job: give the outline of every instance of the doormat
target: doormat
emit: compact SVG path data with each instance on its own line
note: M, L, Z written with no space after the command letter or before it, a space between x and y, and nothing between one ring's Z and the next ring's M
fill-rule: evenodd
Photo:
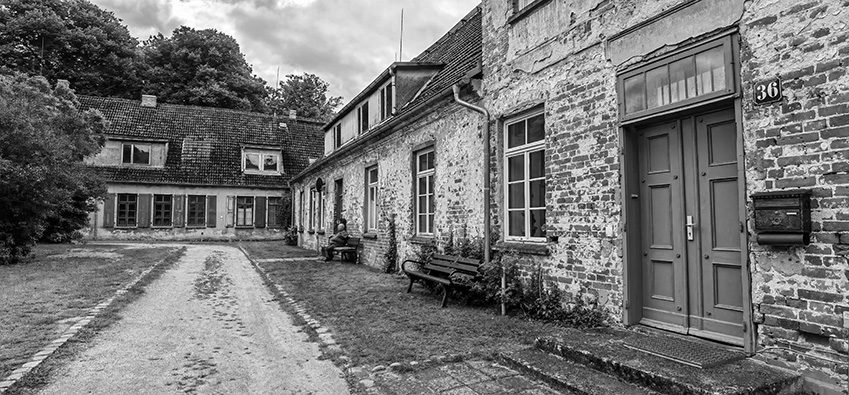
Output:
M742 352L729 350L719 347L672 337L660 337L640 335L633 335L623 339L626 347L698 368L709 368L744 359L746 355Z

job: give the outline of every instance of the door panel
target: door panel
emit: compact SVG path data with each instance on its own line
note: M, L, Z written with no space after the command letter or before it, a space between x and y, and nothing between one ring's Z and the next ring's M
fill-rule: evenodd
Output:
M732 110L725 110L681 119L639 129L637 147L640 181L643 312L643 323L731 343L742 344L743 298L739 211L737 147L737 128Z
M680 178L681 165L680 138L677 122L668 122L639 130L638 149L640 168L640 182L642 237L643 320L677 326L684 326L688 320L684 310L686 302L686 271L682 257L684 241L682 235L682 207L673 203L682 200Z

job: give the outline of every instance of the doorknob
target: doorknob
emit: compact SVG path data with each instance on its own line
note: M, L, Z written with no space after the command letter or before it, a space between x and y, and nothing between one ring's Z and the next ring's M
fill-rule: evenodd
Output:
M688 215L687 217L686 215L686 224L687 240L691 241L694 240L694 223L693 216Z

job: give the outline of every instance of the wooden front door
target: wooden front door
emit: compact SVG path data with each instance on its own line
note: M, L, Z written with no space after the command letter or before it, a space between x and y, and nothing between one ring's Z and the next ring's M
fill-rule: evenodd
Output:
M741 345L743 330L743 293L739 209L737 147L737 129L733 110L729 109L671 120L637 129L640 183L642 287L643 292L642 323L676 331Z

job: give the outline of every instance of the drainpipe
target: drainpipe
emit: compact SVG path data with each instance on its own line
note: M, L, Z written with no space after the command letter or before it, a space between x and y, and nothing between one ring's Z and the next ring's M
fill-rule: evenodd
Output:
M474 111L481 113L485 118L484 133L484 150L483 176L484 186L483 186L484 200L484 263L489 263L490 259L491 241L490 235L491 231L490 214L490 162L490 114L484 107L477 106L465 101L460 98L460 86L456 84L453 87L454 98L457 103ZM501 286L502 296L506 288L506 275L505 268L502 266ZM506 315L506 306L502 300L501 307L501 311L502 315Z

